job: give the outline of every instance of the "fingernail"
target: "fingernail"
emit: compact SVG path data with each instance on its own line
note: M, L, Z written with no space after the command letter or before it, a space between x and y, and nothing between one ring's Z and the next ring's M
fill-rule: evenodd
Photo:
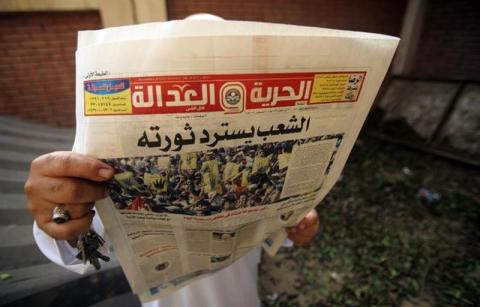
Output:
M106 179L110 179L113 175L113 169L112 169L103 168L98 171L100 172L98 172L100 176Z
M305 223L304 225L303 223L299 225L299 229L301 230L305 229Z
M292 228L291 231L292 233L296 233L297 232L297 228Z

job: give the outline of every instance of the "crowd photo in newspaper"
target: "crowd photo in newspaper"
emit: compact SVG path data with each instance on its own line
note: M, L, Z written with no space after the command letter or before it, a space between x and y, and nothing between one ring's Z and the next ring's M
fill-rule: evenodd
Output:
M225 211L250 207L267 205L279 201L288 169L288 163L294 145L309 142L313 142L337 137L336 148L341 145L341 136L332 136L318 137L306 140L297 140L215 149L202 152L192 152L173 155L111 159L104 160L115 168L114 183L109 185L110 196L116 208L120 210L143 210L161 213L170 213L201 216L206 216ZM335 150L329 163L333 163Z

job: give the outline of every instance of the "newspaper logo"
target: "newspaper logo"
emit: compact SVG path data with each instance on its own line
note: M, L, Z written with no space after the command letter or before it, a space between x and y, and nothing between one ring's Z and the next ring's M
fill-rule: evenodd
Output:
M223 85L220 91L221 105L226 114L233 113L240 113L244 110L245 100L245 88L242 83L234 82L228 82Z
M278 73L246 74L200 75L133 77L127 79L90 80L85 82L85 115L127 115L189 113L204 112L222 112L226 114L235 114L250 110L280 108L331 103L352 103L358 101L367 73L363 71L347 72Z
M85 83L85 90L91 94L102 95L108 95L120 93L128 89L129 89L129 80L101 80L99 81L91 81Z

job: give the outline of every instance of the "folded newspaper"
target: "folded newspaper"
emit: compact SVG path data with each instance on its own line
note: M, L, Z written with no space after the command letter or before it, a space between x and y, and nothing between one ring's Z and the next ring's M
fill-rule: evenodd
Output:
M73 151L103 159L115 169L114 179L109 183L110 197L97 204L97 209L132 289L145 302L162 297L191 282L227 266L260 244L273 255L286 239L285 227L295 225L324 198L339 177L389 66L398 42L397 38L384 35L267 23L228 21L182 20L80 32L76 60L77 132Z

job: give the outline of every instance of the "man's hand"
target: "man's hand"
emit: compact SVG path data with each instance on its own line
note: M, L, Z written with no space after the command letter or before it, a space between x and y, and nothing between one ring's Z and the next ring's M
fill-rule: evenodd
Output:
M316 210L312 209L300 222L297 226L287 228L288 238L294 242L298 246L305 246L315 237L319 230L320 224L318 215Z
M72 240L76 238L82 233L89 230L94 214L93 208L94 202L107 196L107 191L103 182L111 178L114 172L110 166L94 158L70 152L54 152L39 157L32 162L29 178L25 184L25 192L28 197L28 209L36 221L39 228L53 238L61 240ZM70 220L62 224L57 224L52 221L52 211L58 204L64 204L70 216Z

